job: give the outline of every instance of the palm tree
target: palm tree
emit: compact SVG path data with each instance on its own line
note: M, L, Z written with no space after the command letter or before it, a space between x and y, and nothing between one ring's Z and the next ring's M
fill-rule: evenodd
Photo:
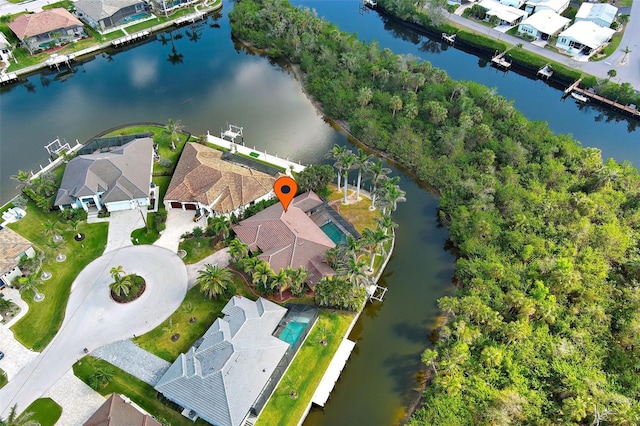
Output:
M18 282L20 286L19 289L20 293L27 291L33 291L34 295L33 301L41 301L45 298L44 294L40 293L38 289L43 283L37 278L35 274L31 274L24 277L19 278Z
M364 251L361 242L362 241L355 238L351 235L347 235L346 239L337 245L338 249L338 253L340 258L342 262L338 263L343 263L349 258L358 258Z
M391 97L389 106L392 110L392 117L395 118L395 114L398 110L402 110L403 106L403 104L402 100L399 96L395 95Z
M620 62L621 64L625 64L627 59L628 55L631 51L627 45L626 48L623 50L624 54L624 55L621 61Z
M231 224L228 218L225 216L220 215L213 218L212 221L212 226L216 234L221 235L222 239L225 240L229 238L231 229Z
M391 235L388 235L385 230L379 228L374 231L368 228L366 228L363 233L364 240L369 248L369 250L371 257L369 268L370 271L373 271L373 267L376 254L379 252L384 256L386 254L384 249L383 244L391 239Z
M120 297L126 297L128 296L132 286L132 281L126 277L122 278L118 276L118 278L114 282L109 285L110 290L115 294Z
M32 173L31 171L27 172L21 170L20 169L16 175L9 176L11 177L9 178L18 182L18 186L15 188L19 188L21 189L30 186L32 182L31 181Z
M395 178L391 178L386 181L382 190L381 198L380 202L383 206L383 214L387 215L387 208L389 208L390 212L395 211L397 207L397 202L405 202L406 200L405 196L406 194L397 184L399 179Z
M300 268L294 269L290 267L287 267L287 271L291 279L291 292L296 296L303 294L304 284L306 281L308 276L307 272L303 266L298 267Z
M367 265L365 260L358 258L351 257L347 261L340 272L345 275L346 279L350 282L355 286L359 285L364 286L369 282L367 274Z
M90 387L96 390L102 389L109 384L115 375L114 370L108 367L99 367L89 376L88 380Z
M40 426L39 422L32 420L34 413L32 412L26 412L18 416L17 411L17 404L14 404L11 408L8 417L4 419L0 418L0 426Z
M355 156L355 160L354 165L356 169L357 167L358 172L357 181L357 185L356 200L360 200L360 193L361 181L364 170L365 174L370 164L371 156L364 151L359 148Z
M58 239L56 237L59 235L57 234L58 222L52 220L48 220L40 225L42 225L43 232L47 237L49 236L53 236L54 241Z
M34 182L36 191L42 195L46 197L51 196L57 190L57 186L55 178L51 172L46 172L39 176Z
M215 298L225 293L233 281L233 277L232 272L228 269L209 264L206 264L204 270L198 271L199 275L196 279L196 284L200 286L200 291L210 299Z
M255 267L253 272L252 279L253 284L256 285L261 284L264 291L269 289L268 283L272 278L274 274L268 263L268 262L261 260Z
M246 257L243 261L243 271L248 274L252 277L253 277L253 273L256 267L262 260L257 257Z
M342 168L343 166L344 184L344 193L343 204L347 203L348 179L348 173L353 167L356 158L351 150L347 150L341 158Z
M389 229L393 229L397 227L398 225L397 223L393 222L392 217L391 215L384 215L375 219L378 228L383 229L385 234L386 234Z
M367 172L367 176L371 178L372 190L371 210L375 209L375 204L378 186L381 180L385 179L387 174L391 173L391 169L384 167L382 160L378 160L378 161L370 163Z
M278 272L273 274L271 281L271 289L278 289L280 294L280 301L283 297L281 292L287 288L287 287L291 285L291 281L292 281L290 276L286 270L282 268Z
M248 256L249 250L248 245L244 243L236 238L230 241L228 251L230 256L233 263L236 263Z
M169 119L167 125L165 125L165 129L170 135L171 145L171 149L174 150L176 149L175 143L179 137L179 134L184 128L180 120Z
M112 267L110 270L110 274L114 280L115 281L117 282L121 280L121 278L125 273L123 268L120 264L119 266Z
M341 146L336 144L328 154L326 154L325 158L334 159L334 166L337 171L337 190L340 191L341 189L341 183L342 167L341 159L344 154L347 150L346 146Z

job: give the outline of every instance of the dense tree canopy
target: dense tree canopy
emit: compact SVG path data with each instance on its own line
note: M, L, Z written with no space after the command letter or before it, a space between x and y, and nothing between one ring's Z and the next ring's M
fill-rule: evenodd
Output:
M423 361L435 374L425 392L423 404L411 420L415 424L532 424L541 425L608 424L625 425L640 424L640 285L640 260L638 236L640 225L640 181L637 170L627 163L603 162L598 149L582 148L570 136L553 134L545 123L528 121L511 103L478 83L452 81L444 72L417 58L396 55L374 43L367 44L316 17L311 11L294 8L282 1L243 0L235 5L231 17L234 35L268 52L270 56L286 59L302 68L306 90L321 104L325 114L347 123L352 134L363 143L390 156L412 170L418 179L431 185L440 195L439 220L449 228L451 242L458 257L455 274L459 289L454 296L441 299L438 304L449 321L440 329L438 345L423 354Z

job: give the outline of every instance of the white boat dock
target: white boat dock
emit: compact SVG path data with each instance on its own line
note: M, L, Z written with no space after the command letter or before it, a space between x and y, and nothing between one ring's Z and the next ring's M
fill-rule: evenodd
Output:
M538 70L537 75L540 75L548 79L549 78L552 76L554 71L553 70L551 66L552 65L547 64L546 65Z
M341 343L315 392L311 402L323 408L329 398L330 394L333 389L355 346L355 342L349 340L345 338Z
M0 84L8 84L13 82L17 80L18 78L17 74L16 73L12 73L6 74L2 73L1 75L0 73Z
M177 26L183 25L189 23L193 23L204 18L206 16L206 12L200 11L198 11L180 18L176 19L174 23Z
M117 39L112 41L112 47L118 47L147 37L151 34L149 30L145 30L140 32L128 35Z
M448 34L444 32L442 34L442 39L446 41L451 44L454 44L456 37L457 34Z
M65 64L70 67L70 62L75 59L76 55L74 54L65 55L55 54L55 53L50 55L50 58L46 60L47 66L51 67L55 67L59 70L60 64Z

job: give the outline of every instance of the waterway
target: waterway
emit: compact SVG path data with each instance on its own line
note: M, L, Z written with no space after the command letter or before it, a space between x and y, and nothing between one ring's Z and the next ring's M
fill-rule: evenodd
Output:
M19 170L36 170L48 161L42 145L57 137L72 143L77 139L81 142L108 128L130 122L149 121L164 123L170 118L180 119L193 134L209 132L216 134L228 123L244 126L246 144L306 163L321 161L325 152L334 144L349 143L344 135L327 124L304 95L294 77L266 59L238 50L231 40L227 14L233 4L226 1L221 16L195 28L187 27L172 31L131 49L101 55L79 66L70 75L37 74L21 85L0 89L0 203L15 195L15 183L8 178ZM383 303L369 305L350 337L357 342L356 348L326 408L313 410L306 424L338 425L349 424L386 425L394 423L401 417L404 404L415 395L416 375L420 367L420 353L428 343L428 337L437 317L436 299L451 291L453 257L445 248L447 232L437 226L435 218L437 200L395 167L394 173L400 175L408 202L400 204L393 217L399 225L395 252L381 281L389 289ZM594 106L579 107L572 101L560 101L561 92L540 82L511 72L504 74L486 65L486 61L405 30L400 26L386 21L374 12L361 13L357 0L299 2L366 40L375 40L397 52L416 55L444 69L455 78L478 81L495 88L498 93L510 99L531 119L548 121L553 130L572 134L585 145L601 148L605 156L640 164L639 138L634 123Z

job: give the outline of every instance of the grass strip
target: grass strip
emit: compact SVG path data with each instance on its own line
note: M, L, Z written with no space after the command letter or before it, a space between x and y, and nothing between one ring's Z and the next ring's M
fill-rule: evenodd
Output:
M37 423L41 426L54 426L62 414L62 407L50 398L41 398L36 400L30 405L27 408L24 412L27 413L31 412L33 414L30 420ZM21 424L19 421L15 425Z
M298 424L314 393L336 352L349 326L353 320L353 314L349 313L322 310L320 314L318 321L295 357L288 370L257 420L256 426L282 426L289 425L294 426ZM324 339L329 343L325 347L319 342ZM292 390L296 397L292 397Z

